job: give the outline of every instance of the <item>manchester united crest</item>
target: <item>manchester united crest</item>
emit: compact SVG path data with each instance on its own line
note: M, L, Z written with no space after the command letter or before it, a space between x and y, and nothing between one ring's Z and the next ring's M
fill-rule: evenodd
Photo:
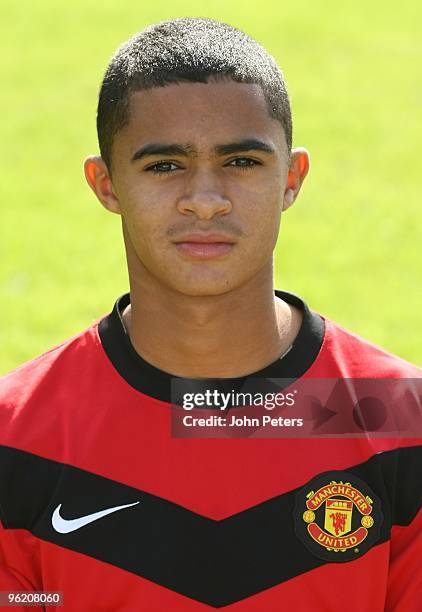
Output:
M295 511L295 533L311 552L324 560L338 562L353 560L363 554L379 539L380 529L383 519L380 500L367 484L351 472L325 472L313 479L297 493Z

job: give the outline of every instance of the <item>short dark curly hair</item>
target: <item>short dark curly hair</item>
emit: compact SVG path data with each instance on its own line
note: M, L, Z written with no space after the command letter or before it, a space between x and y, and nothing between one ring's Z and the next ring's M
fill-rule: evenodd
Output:
M118 48L107 67L100 89L97 116L97 132L101 155L111 173L111 151L115 134L129 122L129 104L131 93L184 81L207 83L209 77L220 78L230 78L235 82L255 84L261 86L268 108L269 114L280 122L283 128L289 152L292 145L292 123L290 102L283 74L273 57L259 43L242 31L226 23L212 19L187 17L163 21L149 26L133 36Z

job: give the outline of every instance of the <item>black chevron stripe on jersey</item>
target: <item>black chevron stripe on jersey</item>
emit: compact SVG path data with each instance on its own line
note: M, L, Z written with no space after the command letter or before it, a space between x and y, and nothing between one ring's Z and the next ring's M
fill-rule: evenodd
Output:
M6 529L23 528L42 539L112 564L196 600L215 607L222 607L250 596L325 564L325 560L314 555L296 536L293 517L296 496L303 487L282 494L220 521L210 519L164 499L72 466L40 457L12 447L0 446L0 517ZM376 454L367 461L342 471L363 481L379 497L384 517L375 544L389 540L391 524L408 525L421 505L422 446L412 446ZM86 516L99 511L129 504L134 505L116 510L65 533L59 533L52 527L52 514L61 503L60 514L64 521ZM337 472L327 472L327 477Z

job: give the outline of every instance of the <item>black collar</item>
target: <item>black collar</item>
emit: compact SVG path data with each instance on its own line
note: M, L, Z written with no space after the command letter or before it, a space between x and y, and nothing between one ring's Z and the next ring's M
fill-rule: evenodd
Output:
M98 326L101 344L114 367L129 385L147 395L169 403L177 403L174 396L175 382L179 391L183 385L184 391L199 392L205 388L216 387L232 390L244 389L246 382L255 379L289 379L289 383L302 376L315 360L321 347L325 330L324 320L316 313L310 310L304 301L294 294L275 289L275 295L285 301L301 309L303 313L303 321L298 334L290 350L283 356L262 369L244 377L236 378L214 378L188 379L175 376L159 369L146 361L137 353L132 344L123 322L122 313L130 301L130 293L124 294L117 299L111 313L101 319Z

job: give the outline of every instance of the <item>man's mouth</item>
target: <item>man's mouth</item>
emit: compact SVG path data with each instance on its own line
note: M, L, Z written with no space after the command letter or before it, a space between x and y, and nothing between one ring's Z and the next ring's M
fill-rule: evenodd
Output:
M183 254L191 258L200 259L208 259L225 255L229 253L235 246L235 240L230 236L223 234L212 233L208 234L204 233L197 233L184 236L175 242L177 250Z

